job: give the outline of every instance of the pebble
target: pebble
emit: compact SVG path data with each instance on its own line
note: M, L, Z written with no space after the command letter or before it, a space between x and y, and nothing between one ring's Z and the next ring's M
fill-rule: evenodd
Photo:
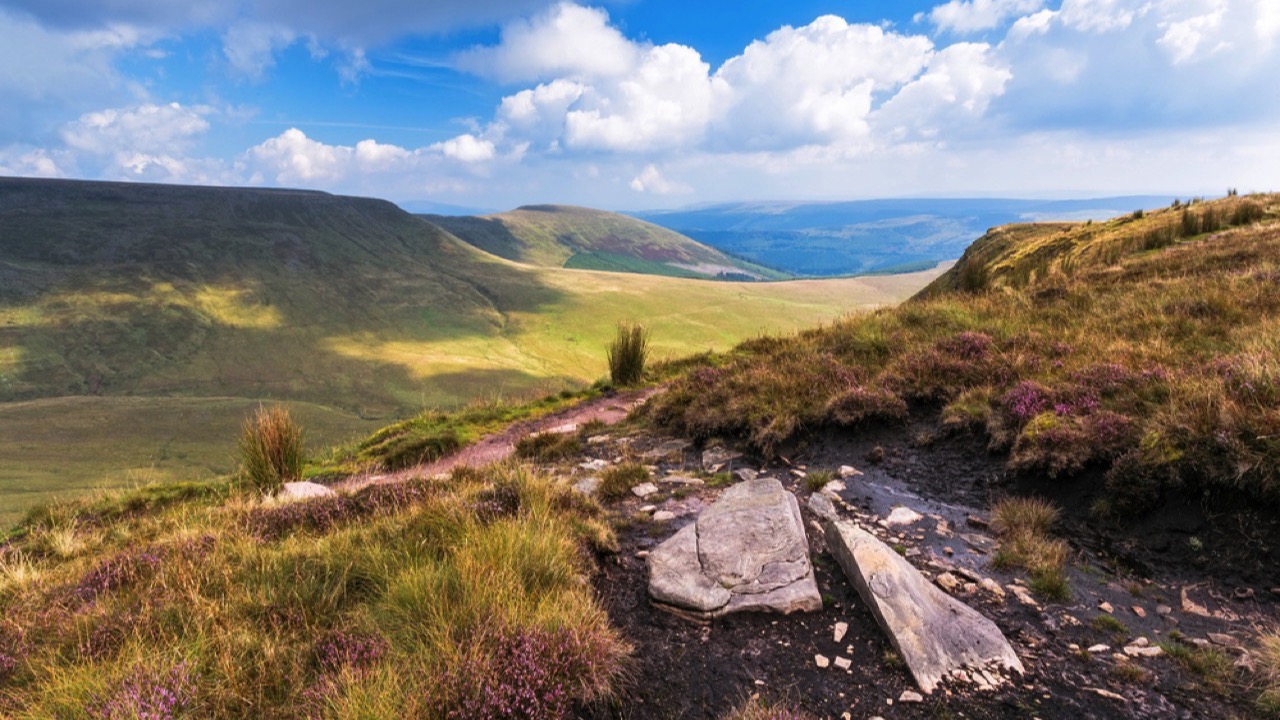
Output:
M1103 644L1096 644L1086 649L1090 654L1098 654L1102 653L1109 652L1111 648L1107 645Z
M815 664L820 668L827 668L830 664L830 660L825 656L820 654L814 655Z
M954 555L954 549L949 546L944 546L943 551L946 555L950 556Z
M1123 696L1107 690L1099 688L1085 688L1101 697L1125 703L1127 703L1127 699Z
M848 624L845 622L837 622L834 627L833 636L834 642L839 643L845 636L848 630Z
M1156 610L1157 615L1164 616L1169 616L1172 612L1172 608L1169 606L1161 604L1162 605L1157 605Z
M1124 650L1125 655L1133 657L1155 657L1163 655L1163 650L1158 646L1126 646Z
M847 670L851 668L852 664L852 660L848 658L842 657L836 657L834 661L835 666L840 669Z
M606 460L600 459L593 459L579 464L579 467L590 472L595 472L605 469L609 464Z
M657 505L648 504L650 505L645 505L641 507L639 511L643 513L654 513L657 509Z
M838 474L842 479L857 476L863 475L863 473L852 466L848 465L841 465L838 470Z
M643 498L658 492L658 487L652 483L643 483L632 488L631 487L631 492L638 497Z
M906 690L899 696L898 701L902 703L922 703L924 699L921 694L910 690Z
M646 550L640 550L635 553L635 557L639 559L645 559L650 555L650 551Z
M1129 644L1134 647L1148 647L1150 643L1149 639L1145 637L1137 637L1133 642Z
M1006 595L1006 591L997 582L990 578L983 578L980 583L980 586L985 590L1000 598L1004 598Z
M653 522L670 522L676 518L676 514L672 511L656 511L653 516Z
M1099 604L1098 609L1106 613L1114 613L1114 608L1109 602L1105 602L1105 601Z
M1131 608L1134 614L1140 618L1144 618L1147 616L1147 612L1143 607L1135 605Z
M1231 635L1223 633L1208 633L1208 639L1214 644L1230 648L1237 648L1241 646L1239 641Z
M935 581L939 587L948 592L954 592L960 587L961 583L957 577L950 572L944 572L936 577Z

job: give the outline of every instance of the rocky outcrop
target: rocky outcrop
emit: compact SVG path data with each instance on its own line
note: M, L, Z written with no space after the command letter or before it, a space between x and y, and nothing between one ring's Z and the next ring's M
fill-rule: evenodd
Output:
M987 618L941 591L893 549L852 522L845 520L827 520L825 527L826 544L905 662L920 688L930 694L944 678L968 679L985 686L1001 684L1001 671L1023 672L1022 663L999 629Z
M819 610L823 605L810 562L807 539L797 499L775 479L762 478L740 483L728 489L694 521L657 547L648 557L650 596L658 605L696 619L709 619L735 612L758 611L785 613Z
M315 498L332 496L336 494L334 490L326 486L307 481L285 482L276 496L277 502L293 502Z

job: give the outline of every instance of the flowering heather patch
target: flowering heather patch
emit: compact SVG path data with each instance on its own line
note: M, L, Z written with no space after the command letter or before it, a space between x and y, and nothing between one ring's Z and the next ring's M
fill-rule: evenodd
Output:
M977 360L986 358L990 355L993 347L993 341L991 337L984 333L970 331L961 333L951 338L938 342L938 349L956 358L968 360Z
M411 480L403 482L372 485L351 496L343 495L316 498L280 505L254 509L246 515L245 523L250 533L262 540L276 540L298 530L306 530L323 533L345 523L379 514L399 511L427 497L430 485L427 481Z
M909 414L906 402L890 391L880 388L869 388L861 386L856 386L832 398L827 407L827 412L832 421L844 425L855 425L869 419L905 420Z
M1084 390L1071 397L1065 398L1054 404L1053 412L1060 417L1075 417L1089 415L1099 410L1101 406L1099 398L1092 391Z
M88 634L80 638L76 646L78 657L91 662L102 660L112 656L123 646L130 632L141 620L141 615L136 607L118 613L114 613L104 617L95 618Z
M1002 397L1001 403L1008 415L1020 422L1025 423L1046 410L1049 405L1049 393L1043 385L1033 381L1022 381L1012 388Z
M618 672L619 650L608 637L590 630L577 632L568 628L552 631L533 629L521 630L501 629L488 634L480 642L489 650L486 657L473 653L443 672L437 693L429 699L431 705L446 709L445 716L450 719L467 720L474 718L519 718L525 720L559 720L570 717L574 702L591 700L607 691L610 679Z
M160 675L152 675L141 669L136 670L124 679L114 693L94 703L89 709L89 717L95 720L172 720L183 716L194 709L195 679L188 664L183 662Z
M1139 381L1145 379L1143 375L1136 373L1121 365L1110 363L1090 365L1074 372L1070 375L1073 381L1087 387L1103 396L1107 396L1130 387Z
M246 516L246 523L250 532L262 540L276 540L300 529L325 532L355 516L356 505L349 497L340 495L312 499L275 506L255 509Z
M18 658L4 651L0 651L0 683L6 682L13 674L17 669L19 662Z
M103 594L129 586L153 573L160 567L162 560L160 552L155 547L145 547L125 550L103 562L83 577L72 589L73 596L82 601L88 602Z
M313 650L315 661L323 674L336 674L345 669L358 674L366 672L375 665L386 653L389 647L385 639L380 636L342 630L335 630L322 637Z
M518 513L521 507L521 499L518 487L508 481L496 484L492 487L481 492L471 506L474 513L482 522L491 522L500 518L513 516Z

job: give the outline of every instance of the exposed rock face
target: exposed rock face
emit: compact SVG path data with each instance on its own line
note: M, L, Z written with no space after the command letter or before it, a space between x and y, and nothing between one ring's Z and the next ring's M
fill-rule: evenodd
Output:
M907 665L918 685L926 693L931 693L944 678L976 676L993 685L1000 680L991 670L1024 672L1022 663L999 629L987 618L941 591L891 548L852 522L841 520L827 520L825 538L828 547Z
M796 498L775 479L765 478L743 482L728 489L697 518L655 549L648 558L650 596L660 605L698 619L708 619L739 611L767 611L783 613L820 610L822 603L809 558L807 539Z
M276 497L277 501L284 502L291 502L320 497L327 497L335 495L335 491L326 486L307 481L284 483Z

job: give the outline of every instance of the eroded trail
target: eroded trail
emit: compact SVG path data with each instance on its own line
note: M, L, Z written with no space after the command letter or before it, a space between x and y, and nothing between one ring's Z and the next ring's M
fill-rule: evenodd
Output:
M500 432L488 436L454 453L432 461L394 472L362 474L345 479L333 486L335 490L351 492L372 484L393 483L416 477L427 477L448 472L458 466L479 467L507 459L514 454L516 443L525 436L548 431L573 432L580 426L595 420L612 426L623 420L634 410L662 391L664 387L659 386L599 397L538 418L517 422Z

